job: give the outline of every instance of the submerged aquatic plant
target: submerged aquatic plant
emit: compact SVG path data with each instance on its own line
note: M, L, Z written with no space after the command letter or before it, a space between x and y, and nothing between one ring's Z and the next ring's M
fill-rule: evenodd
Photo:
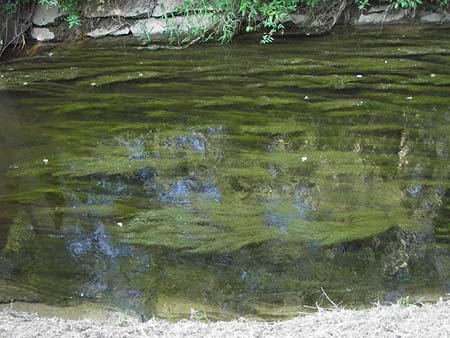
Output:
M339 46L325 37L300 44L287 40L270 49L272 64L268 68L265 47L242 45L187 49L175 54L171 51L127 50L127 59L120 48L99 49L96 42L83 42L83 49L56 48L51 59L47 54L1 66L2 83L8 90L2 92L0 150L0 276L14 280L14 287L25 289L47 301L95 301L129 306L144 315L163 314L173 318L202 307L211 319L240 313L274 317L297 311L302 304L314 304L322 285L331 298L359 305L378 299L392 300L429 289L442 291L448 280L449 126L448 101L444 87L450 82L443 69L449 44L441 30L421 31L398 40L391 38L397 34L387 31L386 49L381 49L371 30L340 37ZM106 57L115 59L113 66L103 67ZM355 35L362 47L354 50ZM327 53L317 53L316 44ZM88 50L94 57L83 57Z

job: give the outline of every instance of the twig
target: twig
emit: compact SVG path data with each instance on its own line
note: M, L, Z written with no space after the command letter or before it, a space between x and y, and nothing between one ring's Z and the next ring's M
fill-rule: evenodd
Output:
M381 23L380 30L384 29L383 28L384 23L388 13L390 12L392 8L392 4L387 6L385 12L384 10L384 15Z
M336 303L332 301L322 287L321 286L321 290L324 297L325 296L328 301L333 305L333 307L337 308L339 307Z

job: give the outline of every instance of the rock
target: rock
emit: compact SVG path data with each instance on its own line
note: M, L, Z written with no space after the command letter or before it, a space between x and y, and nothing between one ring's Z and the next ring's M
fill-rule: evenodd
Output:
M206 29L212 29L215 25L217 21L215 15L211 13L212 14L196 15L184 16L173 18L176 20L169 20L169 24L175 25L178 30L182 32L188 32L195 31L198 27L202 27Z
M53 40L55 37L54 33L47 28L43 28L35 27L33 29L32 27L31 34L32 38L38 41L44 42Z
M90 18L109 17L118 16L128 18L138 17L144 15L150 15L153 11L155 4L154 0L138 0L134 1L126 0L118 0L114 1L101 3L95 2L88 2L84 8L82 12L83 16Z
M390 24L397 23L404 23L408 22L408 16L406 10L401 10L397 12L391 12L386 14L385 12L370 13L366 15L365 14L361 14L356 23L356 25L361 25L380 24L384 23L387 24L392 23Z
M169 14L170 12L163 10L161 6L160 5L156 5L152 13L152 16L157 18L161 17L165 14Z
M368 13L384 13L388 8L389 7L385 5L382 5L378 6L373 6L369 8Z
M298 26L304 26L306 23L308 18L306 15L294 13L290 13L292 14L289 14L288 21L289 21Z
M357 24L378 24L382 22L383 20L384 14L380 13L374 13L370 14L366 14L368 15L362 14L361 14L356 23Z
M123 28L116 31L111 34L113 36L118 36L129 35L131 32L130 27L126 26L127 27L123 27Z
M167 31L167 26L164 19L156 18L151 18L147 19L137 20L130 28L131 33L136 36L144 36L148 34L154 35L157 34L163 34Z
M419 21L422 23L440 23L444 17L444 15L434 12L424 12L419 15Z
M216 21L213 14L203 15L180 16L168 19L167 21L161 18L153 18L138 20L129 28L134 36L157 35L161 35L167 33L168 25L172 28L180 32L185 32L194 31L196 28L201 26L209 29L213 27Z
M106 28L97 28L99 29L94 29L94 30L87 33L86 32L86 36L94 38L97 38L109 35L112 32L108 29Z
M157 3L153 10L152 15L154 17L161 17L166 14L169 14L175 12L177 7L181 6L184 4L184 0L163 0L163 6L161 3Z
M101 27L87 33L86 36L94 38L97 38L106 36L110 35L115 36L127 35L130 33L130 29L128 26L120 25L112 25L114 26L105 27Z
M37 26L44 26L53 23L59 18L68 14L55 7L48 7L41 5L37 5L37 6L33 15L32 19L32 23Z
M442 18L441 23L450 23L450 13L446 12L445 13L445 14Z

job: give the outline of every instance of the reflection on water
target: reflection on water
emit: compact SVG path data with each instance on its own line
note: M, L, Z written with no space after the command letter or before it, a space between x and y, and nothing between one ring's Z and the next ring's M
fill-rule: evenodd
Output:
M270 47L243 41L227 46L205 45L182 51L151 51L90 40L80 48L65 46L0 66L0 122L0 301L8 303L12 299L63 305L90 302L113 305L148 317L154 314L172 318L188 317L192 308L205 310L209 318L228 318L241 315L269 318L293 315L305 304L315 304L323 287L332 298L345 304L366 305L378 300L392 302L409 295L432 298L450 291L450 163L449 156L450 134L450 47L447 27L414 29L403 32L345 31L331 36L281 39Z

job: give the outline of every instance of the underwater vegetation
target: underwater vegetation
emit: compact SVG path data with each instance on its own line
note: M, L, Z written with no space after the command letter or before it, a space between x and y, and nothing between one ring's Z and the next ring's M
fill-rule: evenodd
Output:
M96 48L97 41L84 46L93 56L85 59L79 49L62 46L53 49L51 58L45 53L0 66L1 86L0 176L0 293L5 303L11 298L59 304L88 301L132 309L146 316L184 317L192 307L204 309L210 318L227 318L243 314L263 318L290 316L304 304L314 304L323 286L334 299L361 306L377 300L392 301L405 295L437 295L449 289L450 104L448 97L450 50L444 31L428 29L419 33L410 31L401 39L388 30L374 42L371 31L353 32L301 41L285 39L264 50L257 46L249 50L244 41L227 47L209 46L180 51ZM266 64L267 52L274 62ZM358 49L348 48L358 41Z

